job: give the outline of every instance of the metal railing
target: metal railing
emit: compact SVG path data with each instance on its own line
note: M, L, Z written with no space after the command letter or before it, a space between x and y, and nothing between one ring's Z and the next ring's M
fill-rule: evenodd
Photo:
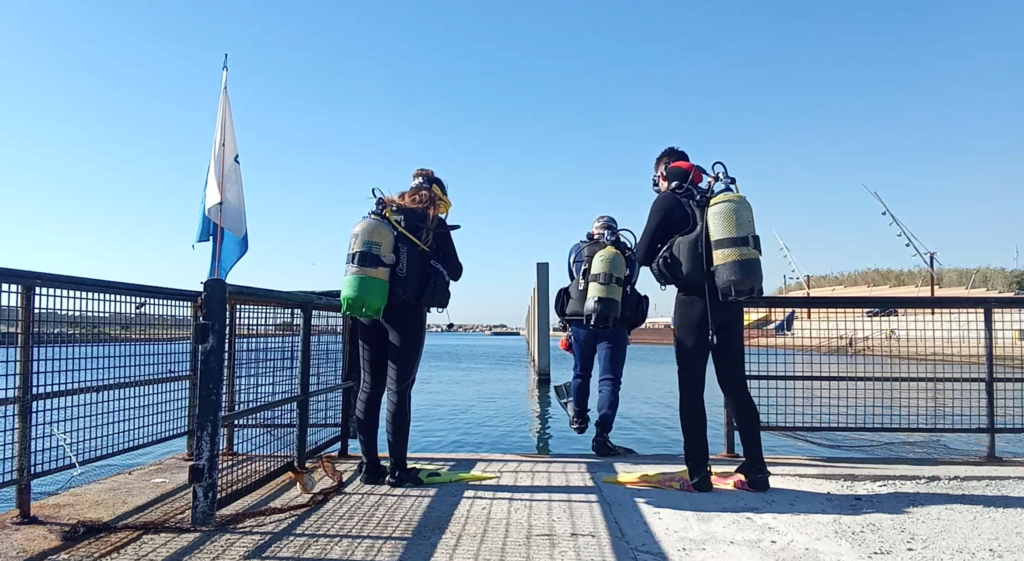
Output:
M1024 297L944 297L928 298L896 297L793 297L768 297L746 304L746 370L748 385L759 409L763 430L779 432L886 433L942 433L987 434L987 458L996 459L996 434L1024 434ZM726 406L726 453L735 454L734 428Z
M32 481L187 436L189 428L189 395L195 373L190 337L199 293L195 292L5 269L0 269L0 373L4 377L0 402L0 487L15 486L15 501L21 520L31 520Z
M15 487L15 503L22 520L31 520L32 481L180 438L194 462L188 476L193 487L193 524L209 526L218 510L290 471L305 469L306 462L339 443L342 455L354 433L355 391L360 368L335 294L282 292L227 285L221 280L208 280L202 293L0 268L0 420L0 487ZM996 458L996 435L1024 433L1024 298L768 297L746 303L746 373L766 431L797 433L955 433L987 435L987 457ZM726 449L735 453L734 424L727 417Z
M196 409L195 461L188 477L193 484L192 523L198 526L212 526L217 511L292 470L305 471L307 460L348 439L350 414L344 390L355 384L342 378L346 334L338 300L308 294L290 293L226 285L222 280L212 279L205 283L202 299L202 321L197 324L196 341L200 347L198 386L200 396L218 396L222 399L200 399Z
M195 525L211 525L216 511L290 471L305 469L306 462L339 443L342 456L353 433L354 399L358 368L344 368L356 358L344 341L348 333L337 298L226 285L220 280L208 280L202 293L0 268L0 372L4 381L0 404L0 488L13 486L20 521L30 521L33 480L183 438L186 457L194 458L188 477L193 487L192 520Z

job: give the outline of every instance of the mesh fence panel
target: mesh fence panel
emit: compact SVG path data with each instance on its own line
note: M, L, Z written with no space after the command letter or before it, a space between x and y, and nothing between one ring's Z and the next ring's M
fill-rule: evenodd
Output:
M228 328L226 350L223 414L227 416L222 431L222 450L218 480L218 506L225 506L285 473L296 463L298 448L302 442L300 413L307 407L302 399L303 337L304 314L310 314L308 371L309 379L308 417L304 441L307 460L341 441L342 394L341 377L343 348L342 315L333 308L315 308L294 304L234 299L228 304Z
M243 418L226 422L222 432L222 454L218 479L218 503L227 505L283 473L293 461L296 448L297 417L295 401L298 391L302 312L299 308L238 301L231 301L228 308L228 333L226 349L223 414L237 413Z
M15 403L18 380L18 334L20 330L19 308L21 304L22 289L17 285L0 282L0 368L3 375L0 411L0 486L6 486L14 483L16 475L15 466L16 444L16 410Z
M36 287L33 357L33 436L35 441L32 470L37 475L52 473L80 463L108 457L186 435L187 425L191 316L192 302L87 292L54 288Z
M996 360L997 375L995 381L995 424L998 429L1024 432L1024 310L997 310L993 311L993 353Z
M799 437L824 446L857 448L890 443L851 435L810 435L819 432L848 433L863 432L970 433L1019 432L1024 426L1024 348L1021 337L1024 309L997 309L990 312L991 342L986 327L986 313L978 307L920 309L887 307L883 298L864 301L872 307L828 307L826 302L804 303L793 297L791 305L746 309L747 383L757 403L765 430L803 433ZM922 455L942 455L941 450Z
M15 477L17 387L19 366L19 332L29 335L31 360L20 365L31 369L31 416L29 472L36 479L177 439L187 434L192 316L195 297L181 291L108 289L86 285L69 287L41 282L28 287L10 283L0 283L0 357L3 367L0 485L11 485ZM30 311L31 325L23 320Z
M311 398L309 409L309 426L307 446L311 456L342 440L343 390L337 386L342 383L341 376L344 346L343 331L343 317L338 311L318 309L313 310L312 325L310 382L310 393L326 392Z

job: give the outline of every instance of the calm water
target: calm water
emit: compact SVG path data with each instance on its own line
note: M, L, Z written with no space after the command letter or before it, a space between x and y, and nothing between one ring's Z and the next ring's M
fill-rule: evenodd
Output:
M413 453L448 452L529 453L590 453L590 435L580 436L569 430L567 416L557 403L549 385L532 382L523 337L490 337L473 334L430 334L413 396L413 420L410 448ZM681 454L682 442L678 414L678 392L673 351L670 346L634 345L629 349L613 440L645 454ZM845 389L845 400L813 398L820 384L806 383L799 394L787 398L793 409L805 411L800 402L822 404L814 417L838 419L837 403L864 415L878 410L880 402L906 402L914 387L874 391L869 383L860 393ZM866 357L840 358L830 365L831 373L891 371L912 374L948 369L947 365L926 364ZM705 389L709 443L712 454L724 451L724 402L709 360ZM829 449L786 437L763 434L766 455L856 456L867 452ZM984 454L985 436L941 436L871 435L872 439L887 441L935 440L979 456ZM928 407L942 409L948 417L964 417L963 404L956 404L957 397L969 397L959 388L943 388L928 394ZM761 371L793 372L805 368L793 354L761 350L756 351ZM573 357L557 348L557 340L552 340L552 385L571 379ZM1000 438L1001 453L1024 455L1019 438ZM597 377L592 382L591 408L596 407ZM840 438L840 442L858 442L856 434ZM816 364L830 363L818 356ZM791 420L810 422L810 417ZM385 447L383 433L380 446Z
M429 334L413 396L413 419L410 448L412 453L590 453L590 437L573 433L548 384L535 383L529 369L524 337L490 337L477 334ZM681 454L682 444L678 418L678 393L672 347L635 345L629 351L613 440L645 454ZM140 438L155 434L169 434L182 429L176 422L161 423L159 417L185 405L186 382L162 390L129 418L115 412L110 395L91 404L87 395L51 402L36 419L46 458L56 466L68 453L50 426L69 436L68 446L80 458L101 453L108 445L114 422L134 427ZM187 346L176 344L138 344L136 355L126 357L123 345L112 356L100 346L52 347L45 351L73 358L79 382L110 367L129 378L187 372ZM881 390L865 385L859 394L846 390L843 401L819 397L830 388L808 383L804 391L788 396L787 405L803 412L809 402L822 405L814 416L840 418L844 415L877 413L881 402L894 403L922 397L908 384ZM34 495L43 496L184 451L184 439L180 439L83 468L77 476L68 471L34 482ZM830 373L887 372L921 374L950 366L861 357L816 357L816 364L829 364ZM820 447L800 440L765 433L763 437L766 454L828 456L873 454L873 448L847 451ZM985 436L870 435L871 440L933 444L964 450L966 455L983 455ZM724 451L722 398L709 361L705 394L708 416L708 436L712 453ZM980 399L981 395L965 395L962 389L937 389L928 391L928 407L938 407L951 418L963 415L959 401ZM793 354L757 350L756 360L772 364L759 370L799 371L803 366ZM7 443L13 436L13 410L4 407L0 430L4 451L0 460L0 471L10 474L12 449ZM572 357L557 348L557 340L552 340L552 384L562 383L571 377ZM87 406L90 427L61 425L59 405ZM263 356L260 362L273 358L277 375L268 374L270 382L290 383L291 353ZM0 358L8 371L1 394L13 395L13 349L0 349ZM1000 453L1010 456L1024 456L1020 437L999 437ZM836 443L858 443L858 435L809 435ZM13 490L0 490L0 510L13 507ZM59 387L71 381L42 371L38 378ZM243 398L255 398L254 388L239 388ZM381 425L381 452L387 452L383 421ZM59 368L68 369L68 362L55 361ZM1011 402L1024 402L1024 396L1015 395ZM596 401L596 377L591 398ZM124 443L126 434L115 435Z

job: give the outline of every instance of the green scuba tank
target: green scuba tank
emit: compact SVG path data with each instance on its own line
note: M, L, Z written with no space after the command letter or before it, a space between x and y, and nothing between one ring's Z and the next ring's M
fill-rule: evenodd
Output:
M626 262L624 256L613 246L609 245L597 252L593 259L589 273L584 312L584 322L588 325L602 329L614 327L617 323L621 313L621 303L626 270Z
M395 263L394 247L395 243L395 231L389 222L377 213L372 213L357 223L352 232L349 249L346 260L346 269L340 296L342 313L356 318L380 319L388 299L391 268Z
M714 279L722 300L736 300L763 295L763 278L760 241L755 229L753 211L747 199L737 191L721 193L711 198L707 211L707 227L712 249L713 271Z

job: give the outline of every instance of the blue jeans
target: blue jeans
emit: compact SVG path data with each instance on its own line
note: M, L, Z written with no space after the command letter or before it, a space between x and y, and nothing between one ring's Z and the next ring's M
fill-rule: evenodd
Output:
M619 394L628 345L628 331L624 326L610 329L596 329L584 326L581 321L572 321L571 326L573 341L574 373L571 385L574 409L587 412L590 393L590 383L596 357L599 364L599 393L597 405L598 418L595 424L597 430L606 434L612 431L619 403Z

